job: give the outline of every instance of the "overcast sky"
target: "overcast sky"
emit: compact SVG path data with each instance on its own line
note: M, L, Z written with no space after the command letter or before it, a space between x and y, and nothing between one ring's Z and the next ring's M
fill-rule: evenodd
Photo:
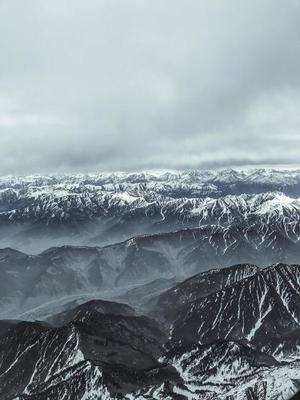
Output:
M49 172L74 172L171 168L197 168L224 167L251 164L259 165L300 164L300 0L65 0L0 0L0 175Z

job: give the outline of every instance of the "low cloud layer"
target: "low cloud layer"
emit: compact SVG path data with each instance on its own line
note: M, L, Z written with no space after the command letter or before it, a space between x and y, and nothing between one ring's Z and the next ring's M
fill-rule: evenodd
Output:
M75 0L26 0L1 0L0 5L0 174L20 174L37 172L115 170L136 170L142 168L199 168L230 166L249 164L298 164L300 143L300 0L254 0L250 1L230 0L186 0L147 1L143 0L90 0L86 2Z

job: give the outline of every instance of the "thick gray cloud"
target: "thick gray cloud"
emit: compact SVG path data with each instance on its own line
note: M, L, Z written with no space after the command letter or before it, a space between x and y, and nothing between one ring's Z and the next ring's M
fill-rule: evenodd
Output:
M151 168L187 168L253 164L299 164L300 128L300 0L202 0L87 0L0 0L0 174L42 172L104 170Z

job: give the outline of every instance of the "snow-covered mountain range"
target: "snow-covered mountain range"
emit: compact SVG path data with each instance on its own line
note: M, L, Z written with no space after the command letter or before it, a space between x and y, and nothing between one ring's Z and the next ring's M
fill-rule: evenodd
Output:
M203 400L290 400L300 387L300 170L255 170L247 170L127 173L13 177L0 177L0 398L4 400Z
M281 171L255 170L247 172L230 170L218 172L203 172L119 174L104 174L85 176L57 176L14 178L0 178L0 245L36 253L49 247L63 244L84 245L105 245L124 240L137 235L172 231L187 227L194 227L205 224L215 224L223 226L242 224L247 225L266 223L280 225L285 224L290 232L296 231L298 236L300 213L300 171Z

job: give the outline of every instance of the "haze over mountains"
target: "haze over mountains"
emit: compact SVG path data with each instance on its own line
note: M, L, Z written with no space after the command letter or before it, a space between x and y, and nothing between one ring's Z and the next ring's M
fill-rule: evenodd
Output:
M4 400L52 400L56 399L75 400L121 399L228 400L288 400L300 386L300 170L260 170L243 171L214 171L96 174L92 175L9 177L0 179L0 396Z

